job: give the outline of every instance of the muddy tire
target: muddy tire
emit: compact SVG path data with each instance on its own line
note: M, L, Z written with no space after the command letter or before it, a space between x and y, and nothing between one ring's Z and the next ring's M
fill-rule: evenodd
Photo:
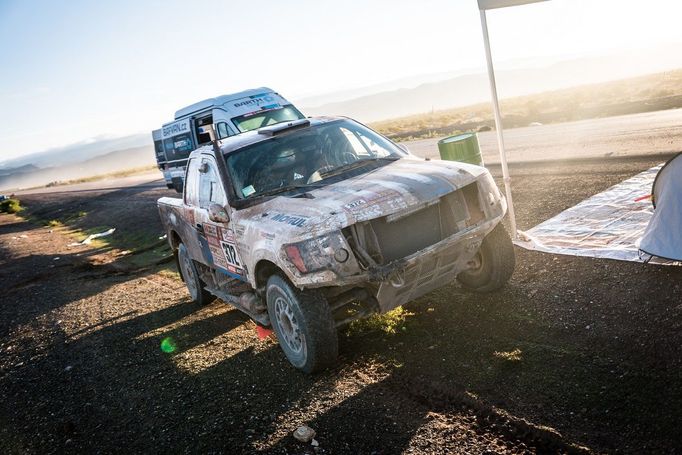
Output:
M280 345L290 363L295 367L305 373L311 373L322 370L335 364L338 353L338 336L333 317L326 299L318 291L299 291L280 275L273 275L268 280L266 290L267 307L272 326L277 336Z
M202 305L206 305L215 300L215 297L205 289L205 285L200 278L195 264L189 255L187 249L183 243L180 243L178 250L178 263L180 274L188 289L192 302Z
M484 239L477 255L472 259L473 267L459 274L457 278L464 288L477 292L485 293L495 291L503 287L512 275L515 267L515 255L512 240L503 225L499 223Z

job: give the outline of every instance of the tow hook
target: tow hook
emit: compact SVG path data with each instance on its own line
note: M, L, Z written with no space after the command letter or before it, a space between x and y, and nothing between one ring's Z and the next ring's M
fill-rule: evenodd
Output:
M393 287L398 288L402 287L405 283L404 272L404 270L400 269L401 270L397 270L390 275L388 279L389 282Z

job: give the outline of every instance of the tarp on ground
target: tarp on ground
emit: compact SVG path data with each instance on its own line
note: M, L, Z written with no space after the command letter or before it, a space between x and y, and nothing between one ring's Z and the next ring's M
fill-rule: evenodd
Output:
M672 265L682 265L682 262L668 260L641 253L639 242L651 220L654 210L649 198L656 175L663 166L662 164L641 173L591 197L530 229L519 233L520 240L516 240L515 244L527 249L557 254L611 259Z
M650 255L668 259L682 261L682 152L665 164L658 173L655 179L652 190L652 201L655 208L651 219L644 233L640 243L640 250Z

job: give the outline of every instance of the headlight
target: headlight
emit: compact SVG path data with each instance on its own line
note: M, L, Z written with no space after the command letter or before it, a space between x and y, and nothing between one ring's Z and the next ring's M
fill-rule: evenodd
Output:
M344 263L350 258L350 249L340 232L335 232L301 242L284 245L284 252L291 263L302 273L309 273L321 270L334 268L335 263Z

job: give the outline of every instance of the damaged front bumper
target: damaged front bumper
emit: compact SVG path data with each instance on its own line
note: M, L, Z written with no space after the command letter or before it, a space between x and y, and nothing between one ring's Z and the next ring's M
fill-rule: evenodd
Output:
M368 271L370 280L378 283L378 288L376 296L381 312L385 312L405 304L434 290L452 283L459 273L469 268L469 263L478 251L485 236L497 225L500 220L496 219L484 223L469 231L456 234L438 243L405 258L383 266L379 266Z
M292 280L298 288L327 288L331 297L355 288L364 288L379 311L385 312L404 304L438 288L452 283L460 272L467 270L486 236L502 219L507 210L506 202L499 192L491 176L487 173L479 177L476 183L471 183L441 197L421 204L417 210L412 208L352 225L322 242L324 249L305 247L302 251L313 250L318 261L306 260L318 268L314 273L303 273L299 270L291 270ZM353 253L352 260L340 265L331 259L339 248L349 248Z
M501 221L502 215L484 222L465 231L459 232L437 243L403 258L384 264L370 267L360 273L349 276L341 276L329 270L302 276L297 285L304 288L337 287L351 288L356 286L369 287L377 301L381 312L385 312L404 304L438 288L452 283L459 273L469 268L469 263L478 251L485 236ZM301 281L305 282L303 287Z

